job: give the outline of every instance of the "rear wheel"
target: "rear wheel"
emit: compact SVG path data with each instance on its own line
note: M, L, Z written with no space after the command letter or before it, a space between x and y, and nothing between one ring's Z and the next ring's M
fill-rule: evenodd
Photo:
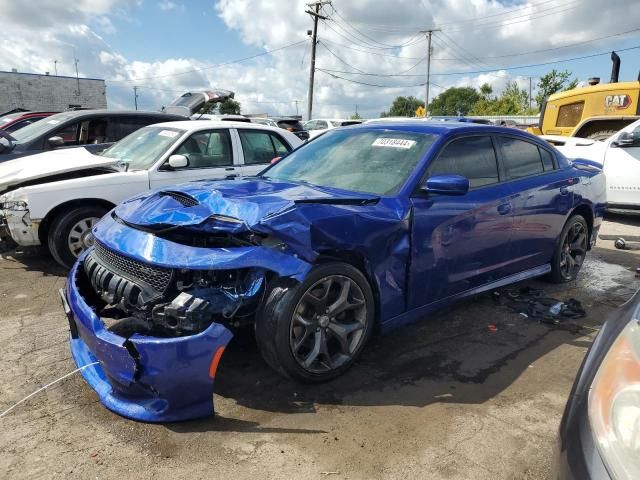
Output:
M338 376L348 369L360 354L372 331L374 318L374 301L371 288L363 274L351 265L337 262L318 266L313 269L305 281L293 287L278 283L271 289L255 327L257 342L263 357L272 368L296 380L307 382L322 382Z
M48 239L48 244L50 252L55 260L64 267L70 268L81 253L87 248L93 244L93 240L92 229L95 224L107 211L107 209L99 206L85 206L75 208L58 216L53 222L50 229Z
M569 218L562 231L559 242L553 255L551 264L552 270L550 276L551 280L556 283L563 283L571 281L576 278L585 259L588 246L589 236L588 226L586 220L580 215L575 215Z

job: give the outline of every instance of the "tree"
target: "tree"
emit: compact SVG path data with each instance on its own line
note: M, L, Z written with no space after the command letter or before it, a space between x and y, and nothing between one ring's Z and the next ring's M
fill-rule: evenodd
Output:
M230 98L228 98L221 102L218 107L219 114L241 114L241 103Z
M431 102L428 109L430 115L439 115L448 116L467 115L473 107L481 98L480 94L473 87L451 87L440 94Z
M480 88L480 94L482 98L487 99L491 98L491 97L493 93L493 89L490 84L486 83L484 83Z
M350 119L353 120L357 120L362 119L361 115L357 112L356 112L350 116Z
M407 117L413 117L417 108L421 106L424 107L424 102L412 96L407 97L399 96L393 102L388 112L383 112L379 115L382 117L390 117L394 116Z
M537 92L535 99L538 108L541 108L543 101L550 95L557 92L572 89L576 87L578 83L578 79L569 80L572 75L572 73L568 71L558 71L554 68L551 72L541 77L537 85Z
M529 107L529 97L527 91L519 88L517 82L508 82L502 93L498 97L491 95L485 86L492 88L486 84L481 87L481 92L485 93L481 99L475 103L470 112L473 115L517 115L530 114Z

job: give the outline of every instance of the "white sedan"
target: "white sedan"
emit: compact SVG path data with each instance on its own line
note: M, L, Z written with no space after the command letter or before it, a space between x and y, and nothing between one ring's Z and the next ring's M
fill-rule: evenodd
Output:
M121 140L98 156L90 153L83 148L55 151L32 156L26 161L20 159L0 164L0 239L9 237L20 246L47 245L53 257L61 264L68 267L92 241L91 229L98 219L124 199L148 190L194 180L248 176L256 174L268 165L272 159L287 153L302 143L298 137L282 129L248 123L201 121L184 121L158 124L142 128Z
M342 126L346 120L342 119L313 119L308 121L303 124L304 129L308 131L310 139L328 130Z
M601 164L606 177L607 205L607 210L612 212L630 214L640 214L640 119L605 140L601 141L581 138L553 136L544 135L543 138L552 144L568 158L585 158Z

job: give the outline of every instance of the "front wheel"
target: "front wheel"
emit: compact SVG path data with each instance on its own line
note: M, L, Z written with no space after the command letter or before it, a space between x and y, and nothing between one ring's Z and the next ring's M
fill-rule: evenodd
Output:
M278 283L271 288L256 324L256 339L263 357L272 368L296 380L307 382L322 382L340 375L352 365L361 352L373 329L374 317L374 300L371 288L365 276L356 268L348 264L335 262L315 267L303 282L294 286Z
M50 252L55 260L61 265L67 268L71 267L79 255L87 248L92 245L93 241L92 229L95 224L108 210L98 206L84 206L75 208L58 216L53 222L50 229L48 237L48 245Z
M567 222L562 230L558 244L552 258L550 279L555 283L565 283L574 280L577 276L584 261L588 247L589 235L588 226L586 221L581 215L573 215Z

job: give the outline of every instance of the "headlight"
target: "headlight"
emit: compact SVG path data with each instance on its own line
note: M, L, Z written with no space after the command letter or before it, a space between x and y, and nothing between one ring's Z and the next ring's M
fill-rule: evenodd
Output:
M635 318L627 326L611 346L598 370L590 390L588 404L589 418L599 452L613 477L619 479L640 479L640 325Z
M20 211L24 211L27 210L27 203L24 201L19 200L21 201L12 201L0 202L0 210Z

